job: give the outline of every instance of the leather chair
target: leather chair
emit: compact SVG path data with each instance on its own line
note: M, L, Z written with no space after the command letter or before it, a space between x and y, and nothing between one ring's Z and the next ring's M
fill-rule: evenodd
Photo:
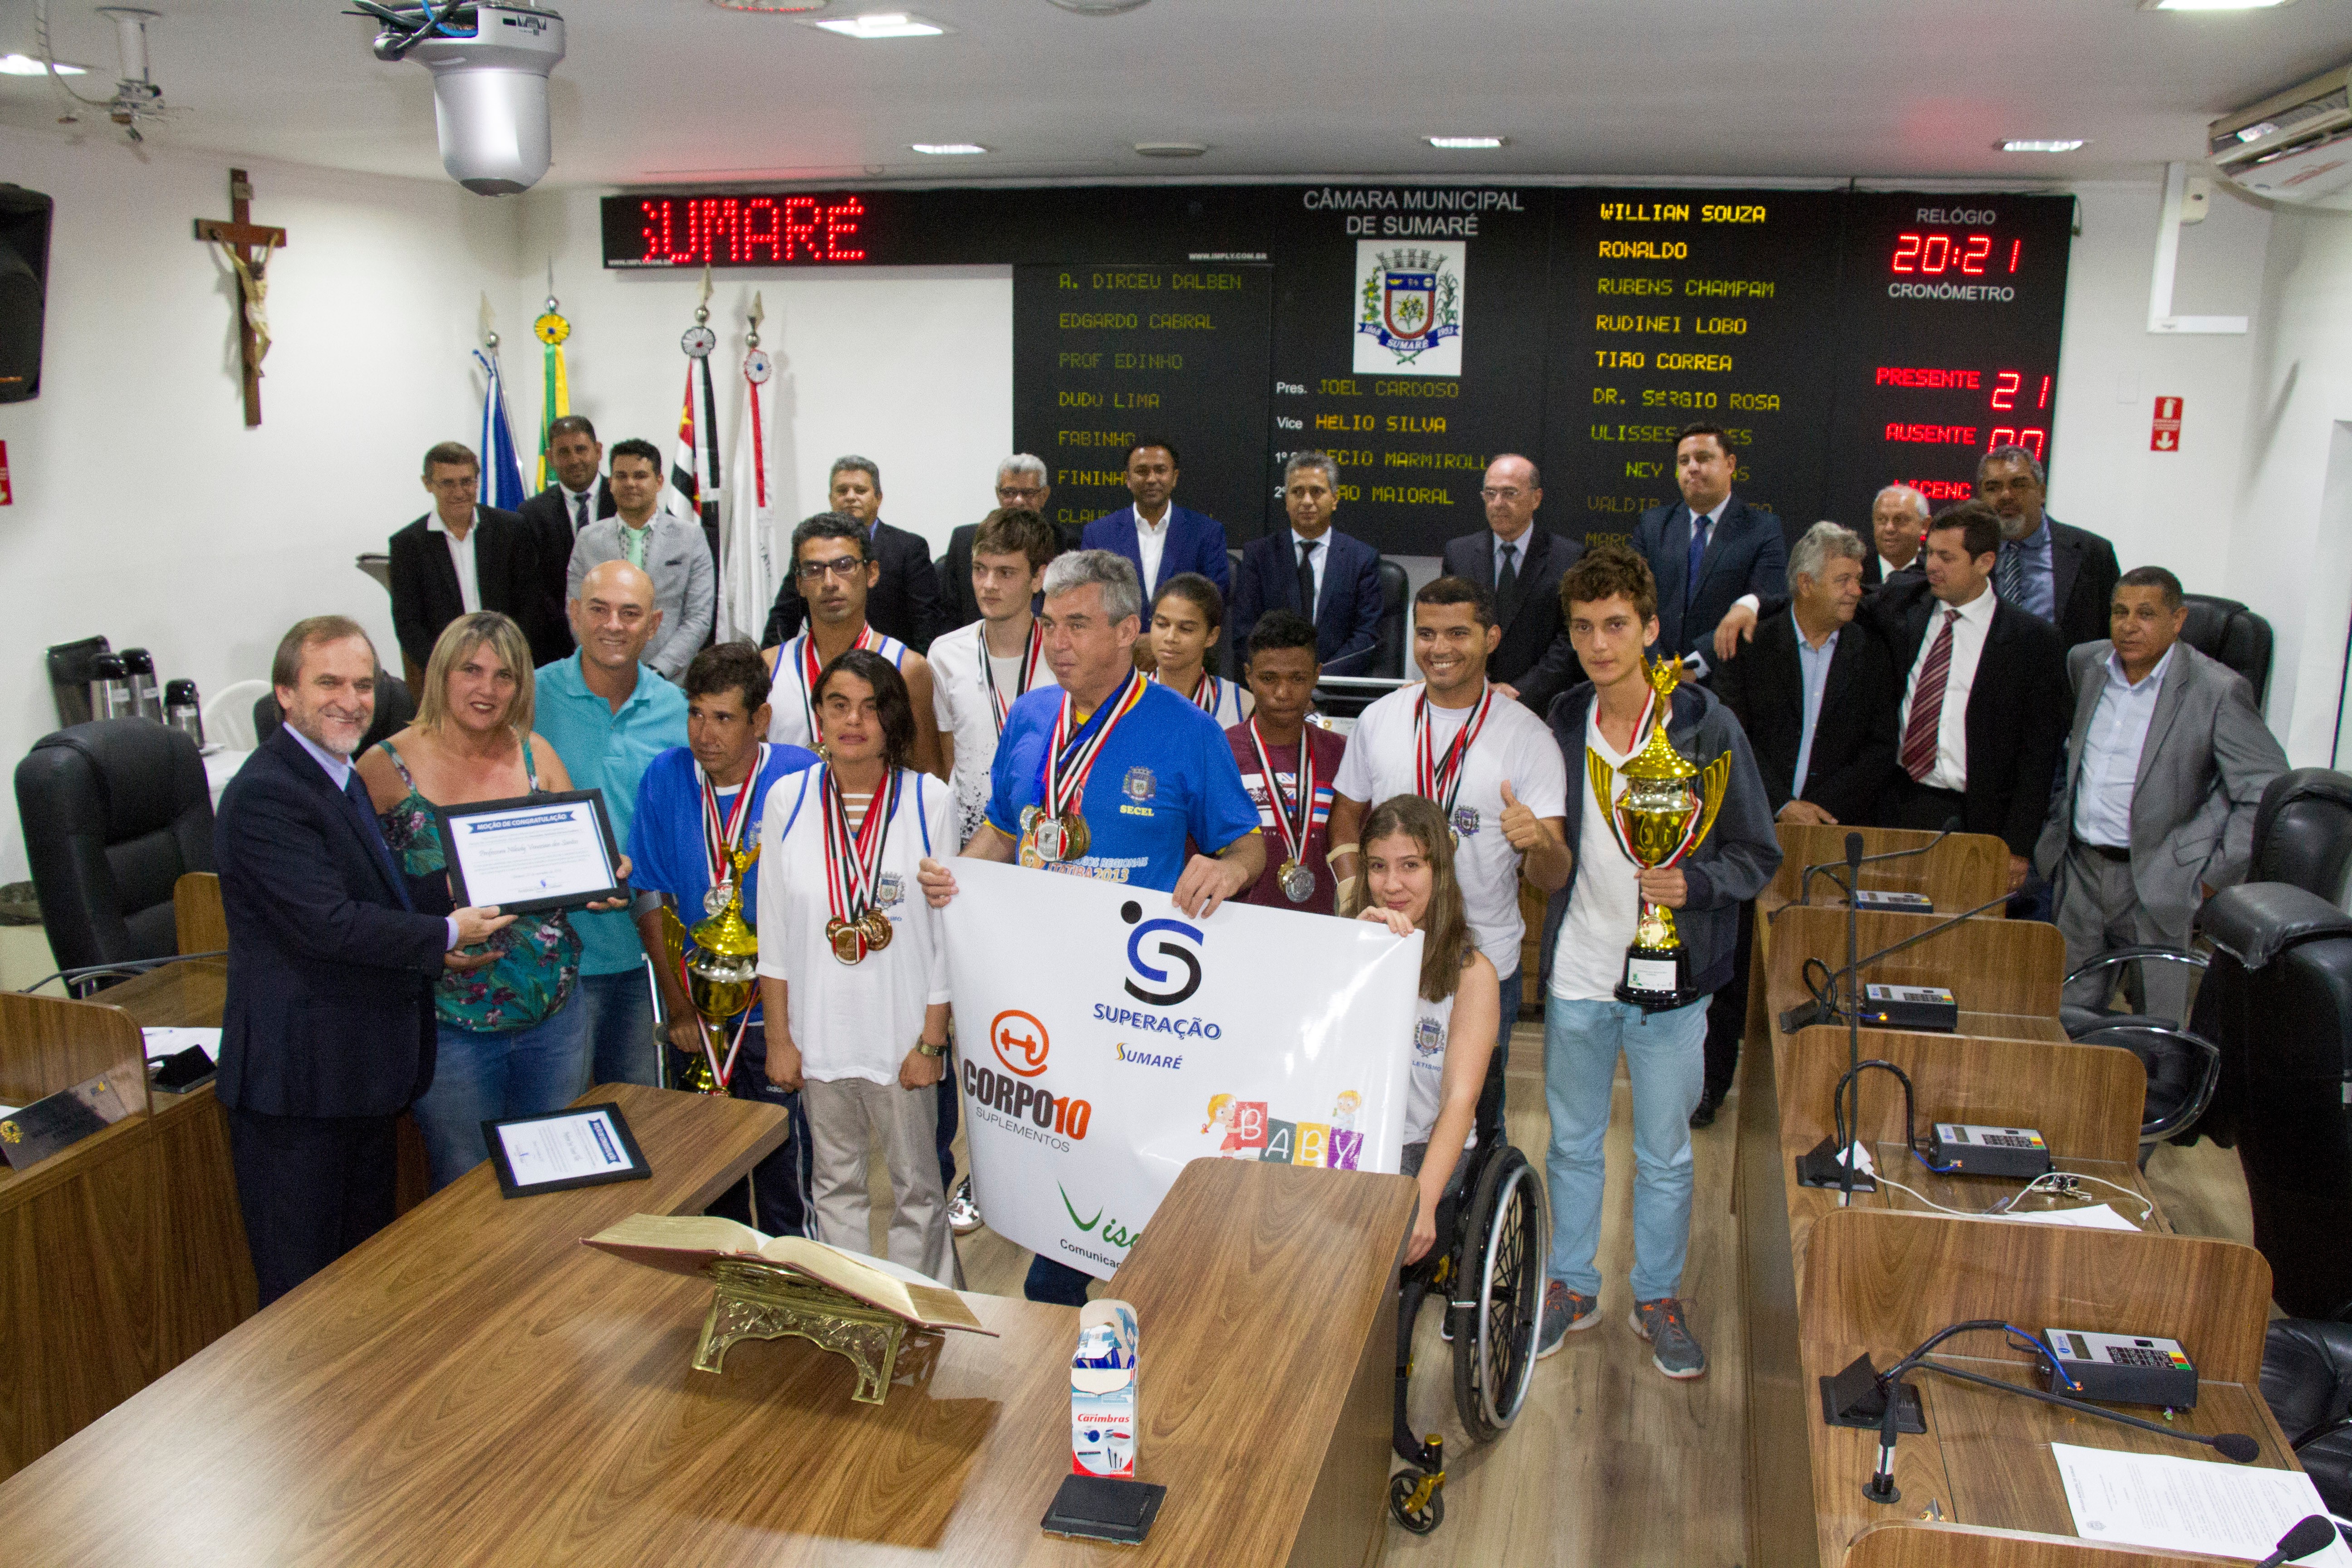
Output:
M2290 1317L2335 1318L2352 1302L2352 916L2307 889L2276 883L2251 883L2223 889L2207 903L2200 920L2215 950L2190 1026L2221 1047L2219 1086L2201 1129L2225 1146L2234 1141L2247 1184L2256 1246L2272 1265L2275 1300Z
M2286 1319L2269 1324L2261 1374L2261 1392L2328 1509L2339 1517L2352 1517L2352 1322Z
M2352 891L2352 776L2326 769L2294 769L2276 776L2266 788L2257 808L2248 882L2283 882L2300 887L2343 908Z
M2187 615L2180 638L2248 679L2257 709L2264 702L2273 662L2273 638L2271 624L2242 603L2216 595L2184 594Z
M360 754L406 726L415 719L415 706L405 681L378 668L374 718L360 744ZM256 700L252 710L257 743L268 739L283 724L283 714L272 691Z
M173 889L184 873L214 870L212 800L203 762L190 736L146 719L116 719L73 726L39 740L15 770L21 823L45 926L56 962L66 970L168 955L177 952Z
M1384 555L1378 560L1377 568L1383 603L1377 629L1376 645L1369 675L1395 679L1404 676L1407 642L1407 602L1411 593L1409 576L1402 565Z

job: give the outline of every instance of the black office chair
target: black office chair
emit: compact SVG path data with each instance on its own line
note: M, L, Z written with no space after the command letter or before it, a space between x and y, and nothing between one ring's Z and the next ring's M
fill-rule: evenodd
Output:
M2307 889L2274 883L2252 883L2223 889L2206 904L2200 921L2215 950L2195 1010L2193 1026L2221 1046L2218 1089L2201 1129L2225 1146L2235 1142L2247 1184L2256 1246L2272 1265L2275 1301L2292 1317L2332 1318L2352 1300L2352 916Z
M2342 1517L2352 1517L2352 1322L2288 1319L2273 1321L2267 1330L2261 1379L2263 1395L2329 1510Z
M2248 882L2282 882L2300 887L2340 907L2352 892L2352 778L2339 772L2316 768L2291 770L2277 776L2265 789L2256 812Z
M2242 602L2215 595L2186 593L2183 596L2187 613L2180 639L2247 679L2257 708L2264 702L2273 661L2273 637L2270 623Z
M213 871L213 810L205 772L195 744L185 733L145 719L115 719L78 725L43 737L16 766L16 785L20 818L45 928L57 963L69 969L170 955L178 951L173 890L183 873Z
M1367 674L1394 679L1404 675L1407 637L1407 604L1411 590L1409 578L1402 565L1383 555L1376 564L1383 600L1373 658Z
M378 667L374 717L357 751L360 754L408 725L415 716L415 705L405 681ZM257 742L266 741L283 724L283 714L272 692L257 699L252 710Z

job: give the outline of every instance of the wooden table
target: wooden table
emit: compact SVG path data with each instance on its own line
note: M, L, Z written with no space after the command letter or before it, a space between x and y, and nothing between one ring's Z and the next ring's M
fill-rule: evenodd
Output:
M1394 1274L1414 1202L1406 1178L1208 1160L1188 1168L1116 1280L1142 1324L1139 1474L1171 1489L1150 1542L1139 1551L1045 1537L1037 1524L1068 1466L1067 1375L1077 1316L1070 1308L968 1295L998 1340L955 1333L914 1341L881 1409L853 1404L849 1364L797 1340L739 1342L717 1376L688 1368L709 1286L620 1262L575 1243L626 1213L697 1211L779 1140L783 1120L774 1107L625 1086L591 1090L622 1103L655 1171L654 1179L506 1202L481 1167L0 1488L0 1535L15 1559L98 1568L152 1564L783 1563L1361 1563L1381 1527L1394 1337Z

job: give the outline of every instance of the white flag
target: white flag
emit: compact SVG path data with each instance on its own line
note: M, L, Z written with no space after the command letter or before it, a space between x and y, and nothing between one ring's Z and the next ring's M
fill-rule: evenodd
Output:
M742 366L747 398L735 451L734 473L727 488L728 516L719 560L716 631L717 640L761 640L772 604L774 586L772 556L772 479L764 387L773 371L766 351L754 347L748 352Z

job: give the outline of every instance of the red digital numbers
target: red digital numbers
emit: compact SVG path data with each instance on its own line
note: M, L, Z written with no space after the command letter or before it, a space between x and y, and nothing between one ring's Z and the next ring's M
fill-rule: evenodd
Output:
M2016 371L2002 371L1998 373L1996 388L1991 395L1990 406L1994 410L2010 411L2014 409L2014 398L2022 380Z
M2003 426L1991 429L1987 447L1988 451L2008 445L2021 446L2032 452L2038 462L2046 456L2047 430L2033 427L2015 428Z
M859 263L867 259L865 248L852 247L866 211L859 197L852 195L831 200L812 195L646 199L640 202L644 263L678 267L704 263Z
M1900 234L1889 266L1894 273L1935 276L1954 272L1971 277L1986 275L1992 254L1993 236L1981 233L1960 236L1935 232ZM2006 272L2015 274L2021 256L2021 239L2013 241L2007 260Z

